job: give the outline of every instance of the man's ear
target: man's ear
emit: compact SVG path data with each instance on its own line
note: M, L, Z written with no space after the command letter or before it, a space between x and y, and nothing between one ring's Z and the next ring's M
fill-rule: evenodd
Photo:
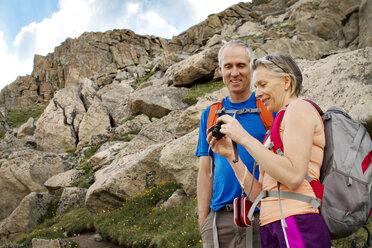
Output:
M223 67L219 66L219 71L222 75L222 68Z

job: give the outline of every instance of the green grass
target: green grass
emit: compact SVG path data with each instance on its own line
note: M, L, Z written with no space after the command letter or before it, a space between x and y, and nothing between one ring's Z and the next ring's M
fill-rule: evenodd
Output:
M35 120L39 118L45 109L47 105L31 105L31 106L19 108L12 108L8 110L8 114L6 118L7 123L12 127L15 128L15 127L19 127L26 122L32 116Z
M59 215L44 221L43 223L38 225L32 232L26 234L20 239L15 243L21 244L30 245L33 238L50 239L66 238L65 233L69 237L83 232L89 230L94 230L94 224L92 214L82 205L71 207L68 211L61 215Z
M185 204L177 208L169 209L157 208L156 205L159 201L168 199L178 187L176 184L168 182L155 188L151 188L143 194L137 196L126 202L122 208L116 212L99 214L96 218L95 223L96 230L104 236L122 245L130 247L201 247L199 231L197 227L196 203L195 199L190 200Z
M148 189L145 193L132 196L125 202L121 208L114 211L103 211L93 216L83 205L72 207L63 214L46 219L31 232L24 235L17 243L20 244L30 245L32 238L50 239L65 238L65 234L70 237L91 230L95 230L105 238L122 245L125 247L181 247L202 247L197 221L197 203L195 198L189 200L184 205L170 209L166 209L156 206L158 202L167 200L179 186L172 182L166 182L158 186Z
M191 87L189 92L183 96L182 101L190 105L191 105L195 104L198 100L198 98L204 96L205 94L213 92L223 88L225 86L224 85L223 81L218 81L216 82L211 82L203 84L198 84L194 85Z
M102 210L100 213L93 214L88 211L83 204L69 208L65 213L57 216L52 216L48 213L48 219L46 219L31 232L24 235L17 243L26 245L30 247L32 238L51 239L64 238L73 236L88 231L95 231L99 233L106 239L126 247L136 248L137 247L157 247L161 248L176 247L182 248L189 247L201 248L202 244L197 221L197 203L196 198L191 198L184 204L175 208L167 209L157 206L159 202L167 200L179 186L172 182L166 182L158 186L149 189L144 193L130 196L120 209L113 211ZM366 239L366 232L362 229L349 237L332 241L332 246L336 248L362 247ZM372 223L369 223L369 229L372 230ZM56 213L51 211L52 215Z
M332 246L336 248L352 248L350 247L356 248L358 247L362 248L364 244L367 239L367 232L362 228L356 232L348 237L340 239L334 240L332 240ZM372 231L372 223L371 223L367 225L370 231Z

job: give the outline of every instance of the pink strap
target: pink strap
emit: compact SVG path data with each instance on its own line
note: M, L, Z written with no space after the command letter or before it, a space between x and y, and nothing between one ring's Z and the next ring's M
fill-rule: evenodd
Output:
M364 174L366 170L367 170L371 163L372 159L372 151L370 151L364 159L362 163L362 168L363 174Z
M280 137L280 125L284 115L286 107L285 108L279 111L276 116L273 122L273 124L270 133L270 139L273 144L273 150L275 154L277 154L282 155L283 151L283 145L282 141Z

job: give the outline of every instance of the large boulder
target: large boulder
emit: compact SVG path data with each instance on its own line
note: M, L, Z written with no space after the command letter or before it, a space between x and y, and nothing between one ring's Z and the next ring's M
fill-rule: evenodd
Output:
M132 154L138 153L144 150L151 145L167 142L176 138L177 138L176 129L179 124L182 120L180 119L181 111L172 111L166 116L160 119L156 120L142 128L142 129L135 138L133 138L126 148L123 149L118 155L119 157L123 157L127 155Z
M86 195L87 189L74 187L66 187L63 191L59 202L56 214L60 214L64 212L69 208L80 204L83 203Z
M337 47L333 46L330 42L316 39L312 40L307 40L301 39L301 35L300 38L296 39L292 38L292 39L286 37L278 39L268 41L264 44L254 51L255 57L262 57L269 54L287 54L296 59L305 58L310 60L314 60L319 59Z
M0 198L0 219L4 218L10 214L17 206L25 196L32 192L39 192L46 191L44 184L49 178L57 174L72 168L76 162L73 158L63 155L58 155L51 153L43 152L31 149L24 149L10 150L3 151L0 156L0 185L1 189Z
M92 136L103 135L108 135L111 127L111 122L109 114L105 106L100 102L94 102L89 108L87 112L84 116L80 124L78 133L79 139L78 149L80 149L86 145L91 145Z
M22 138L26 136L31 136L33 135L36 128L35 123L35 122L34 118L30 117L29 120L18 128L17 137L18 138Z
M218 61L217 57L220 46L216 45L205 50L188 58L169 67L164 76L164 77L173 82L173 86L189 86L193 85L195 81L205 78L212 78L215 70L218 66Z
M111 210L116 209L122 206L126 198L133 196L136 194L145 192L145 190L156 186L165 181L174 180L171 174L159 165L159 161L160 153L165 144L163 143L150 146L145 150L137 154L127 156L122 158L118 158L111 163L111 165L99 171L95 175L95 182L88 190L86 197L86 206L92 213L98 213L103 210Z
M304 88L304 96L317 102L324 110L334 105L341 107L347 112L356 120L363 122L369 130L372 130L372 86L371 82L372 60L372 47L368 47L350 52L336 54L317 61L306 61L308 60L299 61L299 65L303 72L304 80L303 84Z
M44 184L45 187L52 193L53 193L58 190L63 189L67 187L71 187L75 181L85 174L83 170L79 170L75 168L61 173L59 173L49 178Z
M372 27L371 29L372 23L371 17L372 9L372 2L369 0L362 0L359 11L359 47L367 47L367 46L371 47L372 45Z
M121 135L130 133L134 133L140 130L145 126L151 123L150 119L147 115L143 114L133 117L135 118L132 119L124 120L121 121L123 122L119 127L115 128L115 133Z
M104 106L105 106L117 127L122 119L131 115L131 112L129 108L128 103L129 94L133 92L133 88L129 84L123 83L117 83L115 82L106 86L98 91L98 94L100 97Z
M34 229L39 222L41 218L45 215L48 209L49 204L54 196L46 192L41 193L33 192L24 198L16 209L12 213L10 216L0 222L0 245L10 241L13 241L21 237L26 233Z
M160 166L166 171L173 175L177 183L181 185L183 189L187 194L192 196L196 194L196 182L199 166L199 159L195 155L199 134L198 129L195 129L194 131L180 138L176 139L171 142L167 144L161 152L160 161Z
M110 164L115 158L121 149L127 145L127 142L115 141L117 142L108 142L102 145L92 157L88 160L88 164L93 167L94 171L102 168Z
M188 92L188 90L184 88L180 88L163 86L152 86L136 91L129 96L129 106L131 110L134 114L145 114L149 116L156 117L160 118L166 115L173 110L178 110L186 108L188 105L182 101L182 96Z
M62 152L67 148L75 147L78 142L77 131L79 130L79 126L86 112L84 104L82 100L80 91L78 87L69 87L59 91L58 91L52 101L51 101L38 120L36 124L35 137L38 148L44 151L57 152Z

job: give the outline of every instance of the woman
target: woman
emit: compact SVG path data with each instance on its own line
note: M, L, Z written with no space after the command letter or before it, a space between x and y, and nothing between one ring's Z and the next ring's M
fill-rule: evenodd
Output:
M253 157L260 167L260 181L254 180L250 198L252 202L262 190L272 191L277 189L277 182L280 182L280 191L288 191L316 197L309 183L305 179L306 173L315 179L319 179L320 169L322 163L325 140L323 123L317 111L310 103L299 98L302 87L302 74L292 57L281 55L273 55L251 61L252 84L256 89L256 96L261 99L270 112L277 112L287 106L280 128L280 134L284 150L284 156L278 155L268 149L244 130L237 120L227 114L219 117L218 122L223 122L220 132L227 135L222 139L217 140L209 133L207 139L215 152L227 158L237 177L248 190L251 186L252 175L246 172L241 161L234 163L234 154L231 140L241 144ZM314 211L313 207L309 204L298 200L281 198L281 205L287 227L282 229L280 208L278 198L269 197L261 200L260 213L260 231L262 247L330 247L330 238L328 229L318 210ZM270 143L270 137L265 143Z

